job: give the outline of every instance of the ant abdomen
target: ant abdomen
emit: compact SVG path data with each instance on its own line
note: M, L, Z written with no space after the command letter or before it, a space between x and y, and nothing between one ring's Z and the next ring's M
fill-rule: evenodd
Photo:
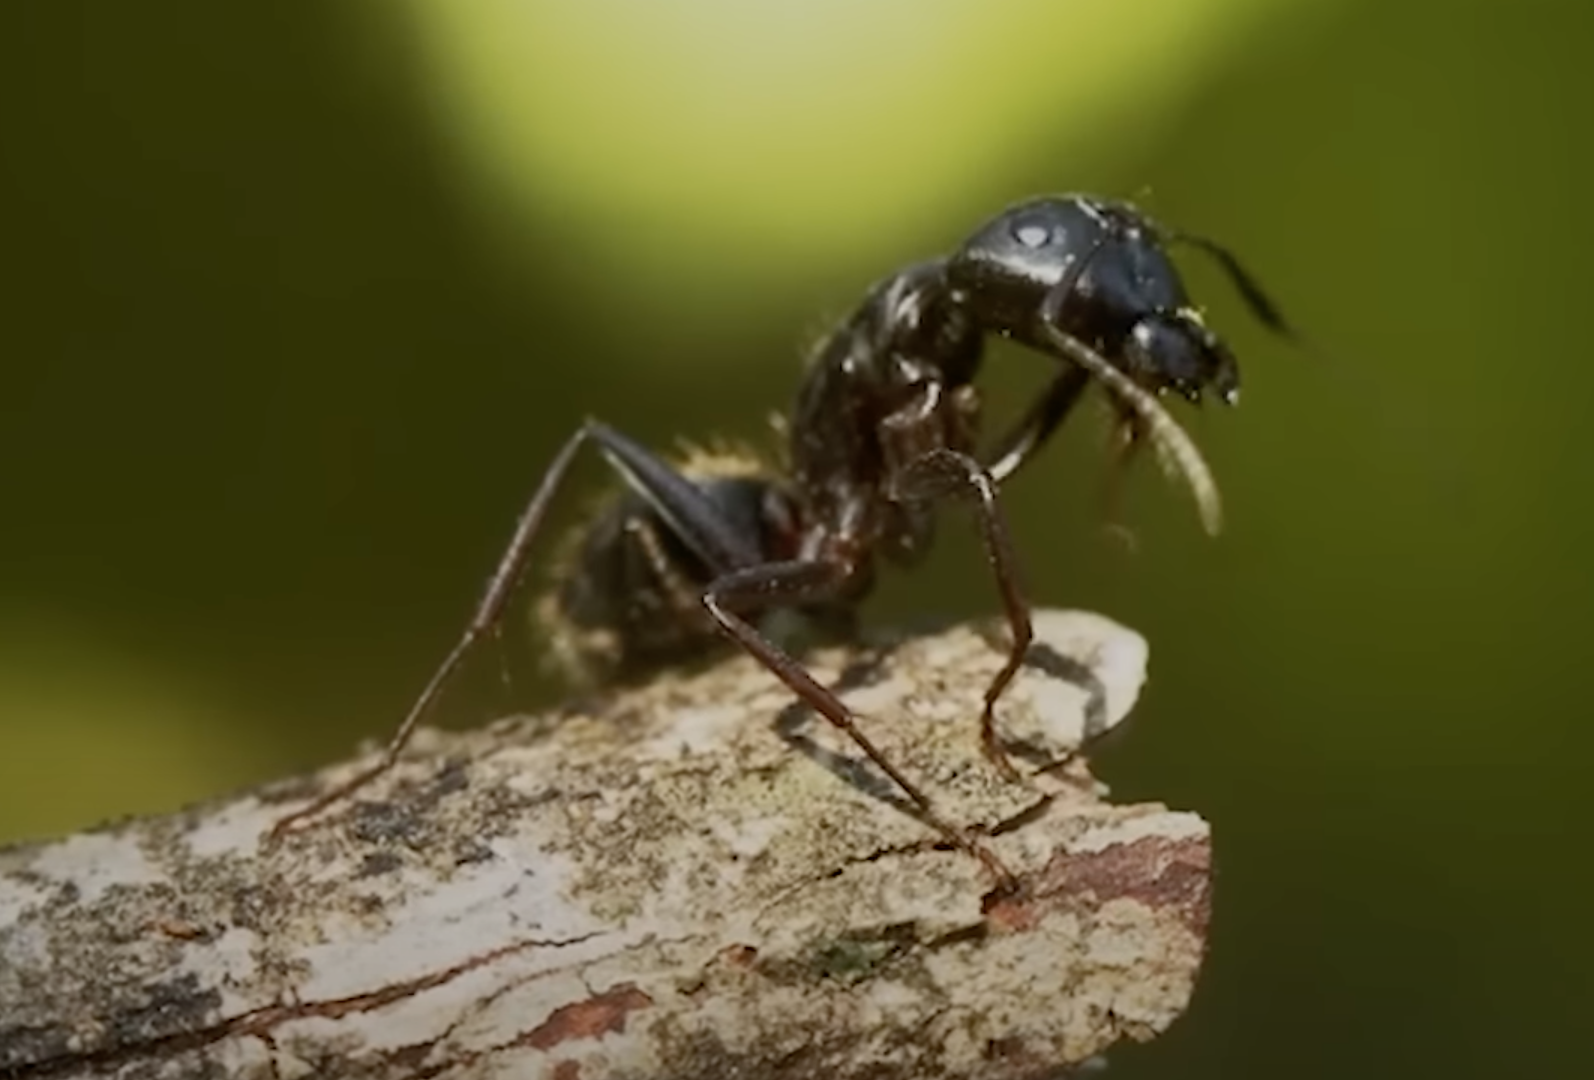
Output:
M676 667L711 659L733 648L702 603L703 590L717 574L714 567L684 540L661 509L640 492L624 487L601 503L587 520L574 528L550 564L547 588L536 608L537 619L547 639L551 664L568 680L584 685L634 681L665 667ZM743 451L709 451L693 448L677 468L721 518L768 559L780 557L792 549L790 500L761 460Z

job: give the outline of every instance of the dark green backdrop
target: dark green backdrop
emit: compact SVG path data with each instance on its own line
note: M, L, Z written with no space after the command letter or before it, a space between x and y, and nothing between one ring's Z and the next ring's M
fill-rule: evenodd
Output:
M1085 424L1007 497L1037 596L1107 610L1152 638L1153 682L1134 731L1100 765L1119 795L1197 808L1215 822L1221 872L1213 952L1195 1008L1170 1038L1122 1056L1125 1077L1592 1076L1585 1015L1594 1006L1589 888L1591 450L1585 420L1594 383L1594 331L1586 320L1594 7L1549 1L1352 3L1300 33L1275 18L1184 98L1172 123L1100 133L1060 156L1043 131L1027 131L953 220L926 221L915 244L859 250L824 277L805 269L717 312L692 271L677 281L683 302L606 274L556 205L526 226L515 271L466 209L401 24L349 60L345 6L269 2L129 4L28 0L0 17L0 836L27 836L168 806L313 763L387 730L456 630L543 461L589 409L653 441L714 430L752 436L793 388L797 345L873 277L946 244L1002 201L1037 190L1086 188L1132 196L1150 184L1158 214L1230 240L1334 355L1314 363L1264 337L1210 271L1191 273L1246 361L1245 405L1191 420L1224 484L1232 528L1215 544L1200 536L1186 500L1143 469L1128 509L1142 548L1128 557L1101 536L1092 502L1100 452ZM972 543L955 528L926 576L886 588L876 613L982 614L994 607ZM1015 353L991 377L1008 404L1038 373ZM515 704L546 702L556 691L512 659ZM1040 51L1039 62L1066 63L1069 42Z

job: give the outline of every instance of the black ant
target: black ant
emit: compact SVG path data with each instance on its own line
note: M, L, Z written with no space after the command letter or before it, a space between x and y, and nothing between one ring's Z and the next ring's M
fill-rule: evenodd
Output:
M1169 233L1128 204L1076 195L1035 199L1009 208L988 222L950 256L913 265L877 284L854 314L819 345L790 413L786 469L718 468L704 459L680 469L619 431L590 418L569 437L543 476L465 631L404 718L378 763L277 822L273 838L387 770L476 641L498 624L552 500L582 445L592 441L623 480L627 493L586 527L572 572L547 605L557 621L584 634L572 647L578 656L604 654L617 670L634 670L698 655L725 638L743 648L850 739L914 802L923 820L984 863L1005 886L1015 880L990 851L936 814L928 797L859 731L850 709L754 623L778 610L845 627L873 583L876 557L912 566L932 543L935 503L951 496L971 498L1012 636L1005 663L985 692L980 732L985 752L1007 778L1018 777L996 735L993 708L1027 656L1033 629L996 490L1056 432L1092 378L1106 385L1117 417L1120 462L1146 437L1190 485L1209 532L1221 526L1220 501L1206 461L1156 397L1169 389L1197 402L1206 387L1233 405L1240 385L1235 358L1194 309L1164 246L1185 241L1215 256L1260 322L1287 336L1294 333L1230 252L1208 240ZM989 334L1006 336L1062 362L1052 381L990 454L975 453L981 404L974 383Z

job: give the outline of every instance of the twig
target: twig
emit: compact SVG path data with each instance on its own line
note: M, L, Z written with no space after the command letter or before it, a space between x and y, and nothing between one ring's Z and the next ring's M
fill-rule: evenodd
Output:
M1150 1039L1185 1007L1201 958L1210 897L1208 831L1201 819L1156 805L1109 806L1080 761L1015 784L999 777L979 748L980 693L1003 658L975 629L957 628L883 649L819 654L815 673L854 684L846 695L883 750L921 781L946 817L980 831L1025 883L1022 896L996 897L983 867L912 816L827 725L807 722L775 680L749 661L729 661L695 676L673 674L585 705L458 735L424 732L395 771L266 855L258 842L275 819L369 757L272 790L0 853L0 1077L547 1077L556 1080L687 1077L1010 1077L1051 1075L1125 1038ZM1095 615L1038 612L1038 648L999 709L1003 733L1055 756L1129 712L1144 678L1145 642Z

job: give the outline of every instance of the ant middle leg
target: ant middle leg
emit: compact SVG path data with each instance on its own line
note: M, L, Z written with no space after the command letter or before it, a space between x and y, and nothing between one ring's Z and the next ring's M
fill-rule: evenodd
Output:
M703 603L725 634L756 659L806 703L852 740L866 756L911 799L921 820L933 827L955 846L979 859L1004 889L1016 888L1017 878L987 847L939 816L925 792L890 761L858 727L855 716L835 692L819 683L799 662L775 644L735 610L800 605L830 596L847 578L853 568L844 563L798 560L765 564L725 574L710 584L704 594Z
M988 758L1009 781L1020 777L995 731L995 705L1022 667L1033 639L1031 608L1022 588L1018 563L997 497L996 482L985 468L970 455L944 448L932 449L904 465L893 477L891 487L892 498L912 501L961 496L972 497L988 562L994 574L1011 633L1011 642L1006 661L985 691L981 720L981 743Z

